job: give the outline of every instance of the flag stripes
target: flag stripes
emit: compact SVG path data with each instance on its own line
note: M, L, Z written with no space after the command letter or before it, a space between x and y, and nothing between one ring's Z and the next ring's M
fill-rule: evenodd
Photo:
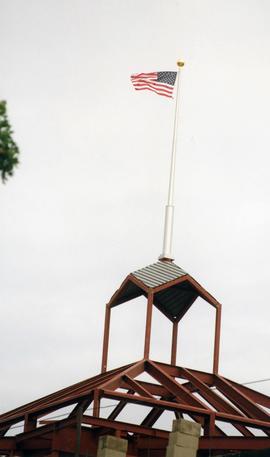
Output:
M149 73L140 73L131 75L131 80L135 90L149 90L156 93L156 94L172 98L174 86L176 78L176 72L153 72Z

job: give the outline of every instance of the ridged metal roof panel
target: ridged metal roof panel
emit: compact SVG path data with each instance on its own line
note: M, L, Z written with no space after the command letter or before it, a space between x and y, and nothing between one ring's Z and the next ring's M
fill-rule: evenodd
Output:
M132 273L133 277L134 276L142 282L148 287L154 288L181 277L187 274L184 270L172 262L159 261L146 267L138 270Z

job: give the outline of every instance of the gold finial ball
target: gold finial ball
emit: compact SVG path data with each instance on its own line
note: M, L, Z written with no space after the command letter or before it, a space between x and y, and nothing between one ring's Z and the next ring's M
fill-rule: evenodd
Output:
M186 64L182 61L177 61L177 65L178 67L182 67Z

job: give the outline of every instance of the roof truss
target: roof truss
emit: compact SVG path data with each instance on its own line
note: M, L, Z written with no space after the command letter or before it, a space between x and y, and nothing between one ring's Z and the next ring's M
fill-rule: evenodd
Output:
M0 451L8 454L25 446L29 449L43 445L50 447L55 436L64 434L64 430L77 429L79 420L80 430L95 447L99 435L105 433L121 433L124 437L128 432L133 433L137 440L142 440L146 436L156 437L162 447L168 438L168 432L154 427L164 411L173 411L178 418L186 414L191 420L201 423L204 435L200 440L200 448L205 449L210 439L215 442L216 449L257 449L269 446L270 424L270 417L267 410L270 406L270 398L249 388L240 385L221 376L152 361L147 359L96 376L15 409L0 416L0 430L2 434L0 441ZM139 425L123 423L119 417L129 404L149 407L147 413ZM57 413L62 407L73 405L72 411L64 418L46 419L47 413ZM115 401L113 408L106 412L106 417L101 417L101 399L110 399ZM25 430L12 437L7 436L8 431L22 422ZM236 429L236 435L232 437L226 427L227 422ZM151 377L152 381L140 379L145 374ZM264 436L258 437L254 430L260 431Z

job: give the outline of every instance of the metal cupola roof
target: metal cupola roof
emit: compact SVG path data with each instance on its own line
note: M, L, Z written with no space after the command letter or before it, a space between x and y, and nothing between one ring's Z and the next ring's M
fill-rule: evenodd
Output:
M193 278L184 270L173 262L169 261L160 261L130 273L120 287L112 297L109 303L110 308L121 304L143 295L147 297L151 292L153 295L153 304L169 319L173 322L180 320L199 296L207 301L214 306L218 306L218 302Z
M136 278L143 282L146 286L151 287L156 287L187 274L183 269L172 262L159 261L146 267L138 270L132 273Z

